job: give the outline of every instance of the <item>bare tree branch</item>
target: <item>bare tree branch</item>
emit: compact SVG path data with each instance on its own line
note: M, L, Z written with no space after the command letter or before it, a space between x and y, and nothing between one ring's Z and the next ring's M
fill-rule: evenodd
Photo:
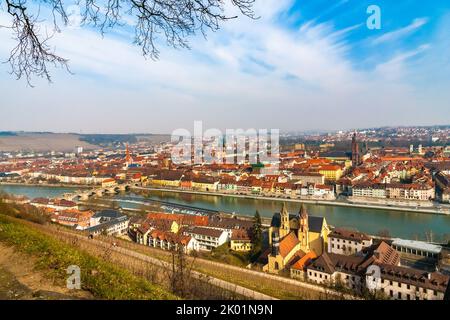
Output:
M25 77L31 87L31 79L32 75L46 78L51 83L50 73L48 69L48 65L67 67L67 60L55 55L47 43L51 37L47 33L44 37L39 34L39 29L36 18L29 14L23 0L6 0L7 12L13 17L11 28L17 41L17 45L11 50L9 59L7 61L11 67L11 74L15 75L17 79ZM53 12L61 12L60 14L63 19L66 18L62 5L59 0L51 1L53 5ZM55 24L56 27L56 20L54 20Z
M228 16L224 13L227 2L238 8L241 14L256 20L253 11L254 0L77 0L80 10L82 24L94 26L103 34L109 29L132 23L134 28L134 43L141 47L143 56L158 59L160 53L158 46L163 40L169 47L180 48L189 48L188 38L199 32L206 37L207 31L218 31L222 22L237 18L237 16ZM17 41L17 46L12 49L8 61L11 66L11 72L18 79L25 77L29 84L32 76L39 76L51 81L48 65L67 68L69 61L53 53L47 42L52 38L46 32L42 36L39 31L42 23L38 21L39 13L33 15L27 11L27 0L5 0L7 11L12 18L11 28ZM58 20L64 25L68 25L68 17L63 4L63 0L38 0L39 3L49 6L53 16L53 33L60 32Z

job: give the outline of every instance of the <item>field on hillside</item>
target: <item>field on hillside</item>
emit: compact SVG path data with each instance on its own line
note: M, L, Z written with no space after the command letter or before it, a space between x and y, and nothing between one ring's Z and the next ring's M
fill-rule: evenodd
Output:
M143 277L139 277L126 270L111 263L104 258L96 257L84 250L74 243L69 244L41 232L23 223L0 214L0 242L2 246L13 247L14 251L27 256L34 261L34 269L45 275L47 279L47 284L52 286L56 285L61 288L67 278L67 267L74 265L79 267L81 271L82 287L83 291L92 294L95 299L121 299L130 300L142 299L147 300L151 299L164 300L178 299L177 297L159 286L152 283ZM2 281L4 287L9 288L16 279L11 276L7 279ZM5 260L0 266L0 272L5 266ZM11 270L11 265L7 269Z
M80 146L87 150L97 148L97 146L80 140L78 135L73 134L53 133L18 133L15 135L4 135L0 136L0 151L8 152L13 151L33 151L37 152L50 151L69 152L73 152L76 146Z

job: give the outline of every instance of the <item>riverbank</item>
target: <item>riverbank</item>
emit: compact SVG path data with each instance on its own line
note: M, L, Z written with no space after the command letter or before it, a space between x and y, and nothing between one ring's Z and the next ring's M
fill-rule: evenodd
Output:
M324 217L329 225L356 230L369 234L388 234L392 237L408 239L429 241L431 233L435 242L447 243L450 239L450 215L424 213L408 210L394 210L390 207L383 209L378 207L375 209L365 208L361 206L337 205L333 203L325 205L318 204L314 201L307 201L313 204L304 203L310 215ZM266 224L269 224L274 213L280 210L282 202L286 202L287 210L294 214L299 211L300 205L299 200L276 198L266 198L237 195L218 196L210 193L195 194L171 189L166 192L158 188L153 188L154 191L148 189L140 190L136 189L130 194L121 193L101 198L102 200L111 199L123 208L140 209L144 202L154 203L159 207L164 203L163 211L171 212L170 207L190 207L199 208L211 211L229 213L250 218L258 211ZM34 187L25 185L5 186L0 186L0 191L15 195L26 195L30 200L38 197L51 198L61 197L66 193L74 192L72 188L64 188Z
M0 181L0 187L1 185L8 186L13 186L38 187L59 188L66 188L81 189L79 188L86 189L91 189L95 187L95 186L84 185L68 184L56 184L44 183L40 184L36 183L31 184L29 183L5 182Z
M256 200L263 200L284 202L301 203L319 205L334 206L358 208L381 210L385 210L407 212L418 213L433 214L437 214L446 216L450 216L450 211L442 211L431 209L418 209L407 207L383 206L379 205L356 203L350 203L337 201L315 200L308 200L284 198L268 197L264 196L231 194L216 192L207 192L191 190L186 190L150 187L132 187L132 190L153 191L161 191L175 193L181 193L201 195L237 198Z
M237 198L256 200L264 200L284 202L301 203L317 205L334 206L380 210L385 210L406 212L443 215L446 216L450 216L450 206L447 206L444 210L439 210L431 208L417 208L392 205L378 205L373 203L353 202L347 202L336 200L320 200L300 199L296 199L280 197L274 197L255 195L247 195L217 192L208 192L191 190L150 187L134 187L131 189L146 191L161 191L175 193L180 193L201 195L214 196ZM94 188L96 186L65 184L52 184L48 183L38 184L29 184L9 182L0 182L0 185L9 186L47 187L50 188L90 189Z

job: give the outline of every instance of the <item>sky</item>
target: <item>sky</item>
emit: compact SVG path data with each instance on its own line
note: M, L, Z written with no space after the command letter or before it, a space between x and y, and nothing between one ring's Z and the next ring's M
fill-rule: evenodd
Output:
M56 53L70 60L71 74L59 69L51 69L53 83L33 78L34 88L29 87L24 79L18 81L11 75L7 64L0 64L0 131L12 130L88 133L169 133L180 127L193 131L194 121L203 121L203 128L234 129L279 129L283 131L336 130L386 126L450 124L450 1L435 0L256 0L255 9L258 21L243 17L226 22L219 31L208 34L207 40L200 35L189 38L191 50L169 48L161 44L160 60L145 59L133 41L131 29L127 26L111 31L103 37L90 27L64 27L50 42ZM13 45L10 30L0 27L0 60L5 61ZM369 5L377 5L381 10L381 30L370 30L367 26ZM0 25L8 25L9 19L6 13L0 10ZM227 5L227 12L234 15L235 9Z

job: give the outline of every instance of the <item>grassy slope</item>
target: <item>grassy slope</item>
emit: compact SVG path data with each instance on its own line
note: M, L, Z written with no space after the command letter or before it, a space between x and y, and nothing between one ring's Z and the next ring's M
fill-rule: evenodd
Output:
M80 267L81 273L82 288L91 292L97 299L176 299L175 296L141 278L135 276L128 272L94 257L83 251L76 249L71 246L60 242L31 228L0 214L0 241L13 246L20 251L37 257L36 267L41 270L45 271L48 275L60 281L64 281L67 277L66 268L71 265L76 265Z

